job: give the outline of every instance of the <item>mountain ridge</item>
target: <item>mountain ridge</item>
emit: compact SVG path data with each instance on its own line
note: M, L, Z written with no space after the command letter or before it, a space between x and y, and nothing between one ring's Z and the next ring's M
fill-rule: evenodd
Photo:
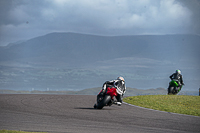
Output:
M117 36L104 36L83 34L71 33L60 33L56 32L34 38L4 47L0 47L0 64L1 70L0 81L3 87L20 88L20 87L33 88L41 88L45 89L49 87L54 89L67 87L65 89L76 88L83 86L82 88L90 88L102 84L105 80L109 80L117 77L118 76L124 76L129 87L149 88L168 87L169 75L173 73L176 69L181 69L183 73L185 84L192 88L198 88L200 79L198 73L200 72L199 67L200 62L199 58L200 40L200 36L196 35L139 35Z
M156 56L151 56L157 52L160 56L165 53L158 53L167 50L172 52L170 53L176 53L173 49L167 48L161 49L163 48L157 45L164 45L163 42L166 42L169 47L173 47L165 40L172 41L172 44L178 41L183 42L185 36L189 36L187 35L176 35L176 40L171 39L171 35L143 35L121 36L105 36L89 35L73 33L60 33L54 32L56 33L51 33L46 35L34 38L27 41L10 46L4 49L10 56L8 58L10 60L22 58L27 58L28 56L36 58L41 58L48 57L56 60L63 59L60 61L65 61L65 59L70 60L68 57L80 58L84 55L88 59L92 59L90 55L94 55L96 59L101 60L117 58L122 57L129 57L134 56L145 57L156 58ZM155 48L152 49L152 47L160 47L158 48L163 50L158 50ZM5 57L6 53L1 50ZM149 53L146 56L145 53ZM177 46L175 49L178 49ZM165 55L164 54L163 59Z

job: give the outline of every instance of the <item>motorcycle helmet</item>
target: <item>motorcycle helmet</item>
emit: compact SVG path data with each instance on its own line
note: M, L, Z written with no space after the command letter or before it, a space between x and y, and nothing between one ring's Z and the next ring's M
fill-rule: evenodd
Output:
M117 80L121 80L124 81L124 78L122 77L118 77Z
M180 70L176 70L177 75L178 74L181 74L181 71Z

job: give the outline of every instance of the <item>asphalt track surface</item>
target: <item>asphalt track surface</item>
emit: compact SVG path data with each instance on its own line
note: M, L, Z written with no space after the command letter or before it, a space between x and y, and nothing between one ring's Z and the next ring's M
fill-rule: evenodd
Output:
M96 96L91 96L83 95L85 96L75 95L35 95L21 94L23 95L15 94L0 94L0 130L5 129L10 130L33 131L40 131L60 133L100 133L104 132L115 133L178 133L190 133L194 132L199 133L200 131L200 117L189 116L151 110L135 107L125 104L121 106L112 105L111 107L106 107L101 110L92 109L96 100Z

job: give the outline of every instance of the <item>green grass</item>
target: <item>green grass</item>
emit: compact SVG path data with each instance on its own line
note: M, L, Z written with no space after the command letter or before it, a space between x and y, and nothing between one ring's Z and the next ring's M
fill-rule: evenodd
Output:
M0 130L0 133L45 133L43 132L31 132L19 131L7 130Z
M139 106L152 109L163 111L189 115L200 116L200 96L194 96L176 95L145 95L141 96L136 96L128 97L123 99L124 102L138 106Z

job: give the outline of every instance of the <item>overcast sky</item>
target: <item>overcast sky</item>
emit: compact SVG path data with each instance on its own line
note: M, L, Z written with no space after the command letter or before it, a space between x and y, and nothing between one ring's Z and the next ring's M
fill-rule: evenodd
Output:
M11 42L15 42L20 40L24 40L54 32L73 32L100 35L121 35L156 34L200 34L200 0L0 0L0 45L6 45Z

